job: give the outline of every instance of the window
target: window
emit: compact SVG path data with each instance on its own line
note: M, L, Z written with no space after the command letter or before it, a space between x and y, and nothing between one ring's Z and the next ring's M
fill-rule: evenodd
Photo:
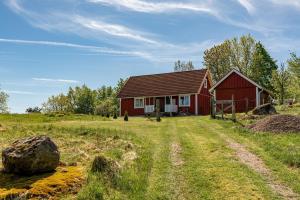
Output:
M142 98L135 98L134 101L134 108L144 108L144 99Z
M207 79L205 79L204 84L204 88L207 88Z
M180 96L179 99L179 106L183 107L186 106L190 106L190 96L184 95L186 96Z

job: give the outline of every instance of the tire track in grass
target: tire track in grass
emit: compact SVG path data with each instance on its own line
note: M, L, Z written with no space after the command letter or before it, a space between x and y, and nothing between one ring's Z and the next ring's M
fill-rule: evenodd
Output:
M191 199L191 197L189 197L188 190L189 187L186 182L182 168L184 164L184 162L182 156L182 148L179 139L178 134L180 134L177 129L177 121L176 119L172 119L172 129L170 130L172 135L171 139L170 154L170 158L172 166L172 170L170 175L172 178L171 186L172 194L172 199L177 200L182 200Z
M234 140L223 134L220 134L223 139L227 142L230 148L236 151L236 155L239 160L253 170L263 176L270 188L276 193L284 199L289 200L296 200L300 199L300 197L298 194L294 193L292 189L281 183L280 183L276 180L272 174L270 169L266 166L262 159L261 159L256 155L248 151L245 146L241 144L234 141Z
M232 150L226 146L226 144L214 130L214 125L215 124L198 117L196 118L182 118L179 127L178 127L183 150L184 170L186 179L190 187L190 196L194 197L191 199L276 199L273 194L268 188L264 181L260 176L241 164L237 161L232 159Z
M243 145L237 142L227 135L224 134L224 128L219 125L220 124L215 124L215 129L214 129L219 135L227 144L228 147L235 151L235 157L242 163L261 176L272 191L279 196L284 199L291 200L296 200L300 199L300 196L296 193L289 187L285 185L276 179L269 168L266 165L262 159L260 158L255 154L247 150L246 146Z
M157 124L157 128L155 132L150 134L149 136L153 142L153 165L149 177L149 183L147 192L146 199L154 199L152 200L161 199L171 199L170 176L169 176L171 169L171 163L169 158L170 152L170 148L171 143L169 139L170 137L168 129L170 128L168 120L163 120L163 122Z

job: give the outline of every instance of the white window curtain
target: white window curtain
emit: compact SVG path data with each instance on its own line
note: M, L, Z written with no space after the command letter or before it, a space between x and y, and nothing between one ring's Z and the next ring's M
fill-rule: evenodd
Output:
M190 96L180 96L179 101L179 105L182 106L190 106Z

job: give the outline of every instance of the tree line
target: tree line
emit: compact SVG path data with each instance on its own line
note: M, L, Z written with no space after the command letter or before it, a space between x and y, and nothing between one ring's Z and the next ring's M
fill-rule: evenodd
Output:
M85 85L80 87L78 86L74 88L70 87L66 94L61 93L61 94L55 96L51 96L46 102L42 104L42 112L47 113L60 113L83 114L92 114L106 116L116 115L119 110L119 103L117 97L117 95L125 83L125 79L120 79L118 82L116 87L107 86L103 86L99 88L94 90Z

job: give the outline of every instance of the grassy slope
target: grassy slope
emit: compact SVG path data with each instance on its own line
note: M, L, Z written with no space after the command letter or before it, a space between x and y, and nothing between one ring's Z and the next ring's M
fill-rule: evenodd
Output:
M280 158L275 156L264 148L265 143L260 143L259 140L264 141L263 136L258 140L247 135L239 129L232 129L233 124L228 122L215 121L205 117L163 118L163 122L159 123L142 118L132 118L126 123L120 119L114 121L86 116L67 117L50 119L44 116L27 116L22 117L0 116L2 125L8 129L0 135L0 146L4 147L17 138L37 134L45 134L51 136L59 146L62 154L62 162L77 162L88 170L93 157L99 153L103 153L118 160L122 155L124 145L121 141L130 141L135 144L135 148L139 156L135 163L125 168L119 180L113 185L94 175L89 175L90 183L83 190L81 194L84 198L91 198L96 196L92 193L103 193L106 199L164 199L221 199L233 197L237 199L272 199L276 198L270 191L262 178L234 158L234 152L227 147L220 134L226 134L245 144L253 151L259 154L275 172L279 178L287 183L298 192L300 175L298 169L289 169ZM182 159L183 164L179 166L173 166L171 157L172 151L171 146L175 143L179 144L183 150L176 155ZM121 138L120 142L111 142L110 138L118 134ZM285 148L286 140L274 144L278 148ZM299 142L299 136L293 136L296 138L286 139L290 142ZM276 166L272 166L275 162Z

